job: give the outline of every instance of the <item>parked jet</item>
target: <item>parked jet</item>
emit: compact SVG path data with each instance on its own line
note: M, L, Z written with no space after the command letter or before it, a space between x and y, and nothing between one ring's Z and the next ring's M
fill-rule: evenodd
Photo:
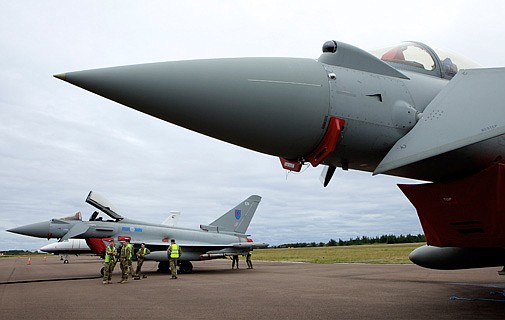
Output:
M73 72L54 76L75 85L157 118L224 141L280 158L282 166L287 170L300 171L303 164L324 165L323 183L328 184L337 167L405 177L430 182L422 185L399 186L417 209L430 248L416 254L415 263L429 267L438 267L431 260L449 259L443 264L451 268L459 268L504 265L505 261L505 188L505 68L481 68L460 56L432 48L417 42L407 42L370 53L353 46L332 40L325 43L320 59L276 58L241 58L164 62ZM471 252L485 252L494 258L475 263L466 248L472 248ZM452 255L438 254L437 247L456 247L460 257L453 260Z
M87 244L85 239L70 239L60 242L60 241L48 244L40 248L39 250L45 252L60 255L60 259L64 264L69 263L69 255L90 254L94 254L90 247ZM169 216L161 223L167 226L172 227L176 226L181 212L175 211L171 211Z
M7 230L14 233L43 238L59 238L61 242L74 238L85 239L92 252L100 255L104 254L107 242L113 239L120 241L128 238L137 250L143 242L152 252L144 257L145 259L159 261L159 269L165 271L169 268L168 263L167 249L171 239L176 239L182 250L182 254L179 260L179 268L182 273L191 273L193 268L191 261L196 261L223 258L232 255L244 254L253 249L266 247L269 245L262 243L254 243L248 236L246 232L261 199L257 194L251 196L213 222L208 225L201 225L200 230L196 230L150 223L125 218L118 214L116 210L105 198L91 191L85 201L107 215L103 218L96 210L88 221L83 221L80 212L68 217L23 226Z
M62 242L57 242L46 245L40 248L39 250L45 252L60 255L60 259L64 264L69 263L69 255L89 254L93 254L92 250L91 250L84 239L69 239Z

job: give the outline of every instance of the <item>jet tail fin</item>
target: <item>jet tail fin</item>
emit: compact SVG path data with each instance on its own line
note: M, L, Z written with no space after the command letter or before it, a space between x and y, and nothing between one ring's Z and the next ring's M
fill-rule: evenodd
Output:
M217 232L229 232L236 233L245 234L250 223L261 200L261 197L257 195L252 195L229 211L211 223L207 226L202 225L199 227L203 230Z

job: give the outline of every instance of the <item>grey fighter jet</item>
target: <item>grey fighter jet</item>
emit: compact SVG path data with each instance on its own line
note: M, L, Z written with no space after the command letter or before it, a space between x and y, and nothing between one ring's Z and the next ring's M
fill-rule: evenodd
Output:
M269 244L253 242L246 233L249 225L261 200L260 196L252 195L232 209L208 225L201 225L200 230L196 230L151 223L123 218L105 198L91 191L85 201L103 212L105 216L97 211L93 213L88 221L83 221L80 212L68 217L23 226L7 230L7 231L24 235L43 238L59 238L61 242L71 238L84 239L93 253L103 255L108 241L130 239L136 250L143 242L152 252L144 257L145 259L159 261L159 269L164 272L169 270L167 250L171 239L175 239L181 247L182 254L179 260L179 268L181 273L191 273L193 268L191 261L197 261L224 258L228 256L245 254L251 250L259 248L266 248Z
M351 45L331 40L325 43L319 59L279 58L241 58L164 62L73 72L55 75L60 79L157 118L233 144L278 157L286 170L299 171L304 164L324 166L323 183L328 184L337 167L424 180L427 184L399 186L417 209L429 246L410 254L413 261L426 267L450 269L505 265L505 134L505 68L483 68L457 55L434 49L419 42L408 42L369 53Z
M64 241L60 241L48 244L38 249L43 252L55 254L60 255L60 258L65 264L70 262L69 255L89 254L93 254L93 252L87 244L85 239L69 239ZM181 213L177 211L172 211L168 217L162 222L163 225L171 227L175 227Z

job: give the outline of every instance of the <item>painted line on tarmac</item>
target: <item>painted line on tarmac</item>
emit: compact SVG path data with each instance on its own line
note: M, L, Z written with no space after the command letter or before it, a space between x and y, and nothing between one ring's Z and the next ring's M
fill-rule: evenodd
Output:
M93 276L89 277L78 277L66 278L48 279L44 279L26 280L10 281L0 282L0 285L18 284L25 283L49 282L64 281L65 281L86 280L103 278L103 276Z

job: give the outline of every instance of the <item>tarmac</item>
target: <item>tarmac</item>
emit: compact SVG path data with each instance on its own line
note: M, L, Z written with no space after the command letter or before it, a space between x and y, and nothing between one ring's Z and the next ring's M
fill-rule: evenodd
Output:
M130 278L127 284L119 284L120 276L119 265L114 271L112 284L103 285L99 272L103 262L96 257L87 256L71 257L69 264L65 264L56 256L30 257L30 265L27 257L17 258L0 258L0 310L2 319L143 319L147 318L160 319L317 319L505 319L505 277L496 273L502 268L490 268L450 271L431 270L412 265L330 264L325 265L315 264L253 261L254 269L246 269L245 261L240 261L242 269L231 270L231 260L219 260L194 262L194 274L181 274L177 280L170 280L170 274L156 273L157 263L145 261L143 269L148 278L136 281Z

